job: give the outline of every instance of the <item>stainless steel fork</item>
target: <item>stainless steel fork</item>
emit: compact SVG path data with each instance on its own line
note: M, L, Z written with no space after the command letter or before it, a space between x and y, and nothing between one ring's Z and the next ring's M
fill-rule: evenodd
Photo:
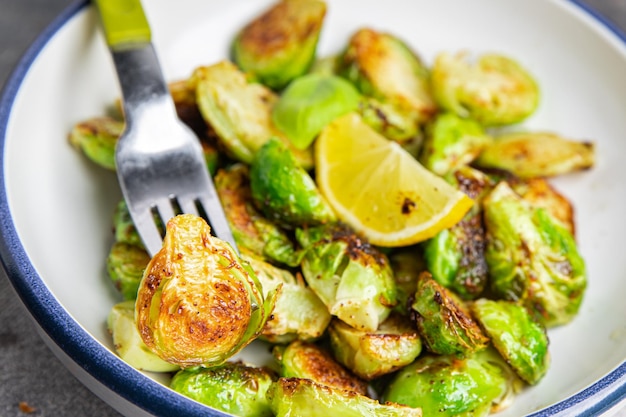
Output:
M178 212L205 215L216 236L228 242L236 249L236 244L206 165L199 139L178 117L151 40L151 31L140 0L96 0L103 25L106 39L114 61L122 94L126 127L117 145L115 156L117 174L122 191L134 223L149 253L153 256L162 246L162 238L155 219L160 218L164 224Z

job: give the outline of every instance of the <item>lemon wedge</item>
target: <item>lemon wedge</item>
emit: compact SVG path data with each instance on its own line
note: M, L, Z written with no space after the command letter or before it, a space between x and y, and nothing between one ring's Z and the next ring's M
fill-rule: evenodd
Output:
M425 240L460 221L473 204L473 200L438 176L425 168L398 144L383 137L363 122L357 114L350 113L336 119L324 128L315 143L316 178L319 189L340 219L365 236L373 244L386 247L405 246Z

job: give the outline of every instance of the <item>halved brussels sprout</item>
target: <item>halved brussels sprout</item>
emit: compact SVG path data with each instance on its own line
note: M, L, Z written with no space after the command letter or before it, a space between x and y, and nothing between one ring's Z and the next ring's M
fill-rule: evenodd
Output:
M574 210L571 201L557 190L544 178L531 178L526 180L510 179L506 179L513 190L525 200L529 202L534 206L543 208L575 237L575 228Z
M293 267L300 265L302 253L294 248L294 244L284 231L274 223L261 215L254 205L250 186L249 169L247 165L237 163L226 168L219 170L214 179L216 189L223 207L237 245L241 250L246 249L273 262L283 264Z
M557 134L545 132L521 132L498 135L491 144L485 148L475 162L477 166L484 168L495 168L505 170L521 178L549 177L591 168L595 162L595 148L592 142L580 142L565 138Z
M483 417L508 407L524 384L508 366L496 351L491 347L475 353L461 360L455 355L424 355L397 373L383 394L383 400L415 407L421 407L425 416L460 417Z
M169 363L161 359L146 346L138 332L134 319L135 305L134 300L126 300L113 306L107 318L107 327L112 336L114 347L119 357L131 366L137 369L152 372L171 372L179 369L178 365Z
M120 200L115 208L113 215L113 226L115 238L115 242L124 243L142 248L144 248L143 242L133 222L126 202L122 199ZM164 231L164 228L160 221L158 225L160 231Z
M529 72L516 61L502 54L485 54L477 57L472 63L467 53L463 52L455 54L445 52L437 55L431 70L431 83L434 96L439 106L462 117L469 117L486 126L505 125L520 122L532 114L538 106L540 94L539 87Z
M337 389L349 391L363 395L367 394L367 383L359 378L336 361L330 352L315 344L301 341L294 341L285 346L276 346L273 351L280 364L281 369L280 373L281 377L292 378L305 378L314 381L319 384Z
M428 70L417 55L400 39L388 33L382 33L369 28L362 28L353 34L346 49L340 58L338 72L352 82L362 94L369 96L398 107L401 111L410 113L416 124L426 121L436 113L437 108L430 91L429 76Z
M475 204L460 222L448 229L442 231L424 243L424 255L428 269L434 279L442 285L452 290L458 295L465 300L477 298L482 293L486 286L488 278L488 272L484 252L486 244L485 231L480 204ZM486 175L469 167L462 167L447 176L450 182L478 202L490 191L493 185Z
M578 250L574 239L570 232L556 221L545 209L534 207L514 192L506 182L500 182L495 188L483 201L485 225L487 232L487 246L485 254L489 269L492 289L497 296L509 300L518 301L526 305L530 312L541 317L543 324L549 327L567 323L577 314L585 291L587 281L585 263Z
M123 131L125 126L125 122L109 117L95 117L76 124L72 129L69 135L69 141L75 148L79 149L92 161L98 165L107 169L112 170L116 170L115 159L115 147L118 140Z
M280 378L268 391L271 407L276 417L309 417L330 416L353 417L422 417L422 412L420 408L415 408L392 403L382 403L366 396L357 394L353 392L329 387L307 379L297 378Z
M250 164L259 148L272 137L277 137L292 151L298 164L307 169L313 168L313 158L311 150L298 150L291 143L274 125L271 119L271 110L277 99L276 94L260 84L249 82L245 74L229 61L222 61L210 66L200 67L195 70L189 82L194 86L199 109L205 120L214 130L221 143L230 155L240 161Z
M209 226L202 218L189 214L183 214L170 219L167 224L163 247L152 259L147 267L139 288L136 304L136 320L140 335L148 347L164 360L185 367L201 365L209 367L221 364L248 344L259 335L266 323L274 306L274 293L264 299L260 284L251 268L245 263L241 262L233 248L227 243L211 235Z
M273 416L266 394L276 378L275 374L267 368L249 366L239 362L229 362L216 367L208 368L197 367L181 370L174 375L170 383L170 388L188 397L217 409L236 416L247 417L269 417Z
M360 99L360 95L353 85L344 79L334 75L309 74L298 78L289 84L272 109L272 119L275 124L290 140L297 149L305 149L311 145L315 138L327 124L336 118L357 109Z
M472 303L471 308L475 318L492 340L493 345L513 369L522 379L530 384L536 384L544 376L548 369L550 361L548 346L549 342L545 327L534 320L524 307L511 301L480 299Z
M319 298L305 283L302 277L299 273L295 276L287 270L278 268L253 256L242 253L241 257L250 264L263 288L263 294L267 297L272 291L277 291L275 306L261 334L261 338L273 343L287 343L296 339L310 341L320 338L330 323L331 316L323 302Z
M358 330L337 319L333 320L329 328L330 339L333 352L338 361L344 365L358 376L366 380L370 380L390 373L413 362L421 352L422 346L420 336L415 328L407 318L393 313L373 332Z
M137 293L144 271L148 264L151 258L144 248L131 244L119 242L115 242L112 246L106 260L106 266L109 277L113 282L116 288L122 295L125 300L136 300Z
M426 168L439 175L443 176L461 167L468 165L492 142L492 138L486 134L480 123L468 118L462 118L453 113L446 112L440 114L429 124L419 159Z
M415 293L417 286L417 282L421 272L426 271L427 267L421 248L417 245L407 247L395 248L387 255L389 259L397 289L397 295L398 303L394 310L403 315L408 315L410 305L409 300Z
M326 5L324 1L316 0L281 0L273 5L259 16L247 24L237 35L233 43L233 59L243 70L252 74L261 82L273 89L278 90L284 87L295 78L304 74L309 68L314 60L318 41L326 12Z
M253 200L267 218L284 227L291 228L328 223L335 220L334 213L318 189L313 179L302 167L298 165L289 149L278 139L272 138L260 148L252 163L250 171L250 183Z
M382 135L391 140L395 141L404 145L409 143L421 134L415 119L413 112L403 107L394 105L390 102L381 100L371 97L363 96L360 101L357 111L364 122Z
M296 229L296 238L306 252L302 264L302 271L307 282L328 308L331 314L357 329L375 331L388 316L397 302L397 292L389 262L386 256L345 226L336 224L332 225Z
M436 282L427 271L420 275L417 285L417 289L411 307L416 325L425 345L429 351L439 354L463 357L483 349L488 345L489 341L478 325L473 319L469 310L462 300L452 292Z

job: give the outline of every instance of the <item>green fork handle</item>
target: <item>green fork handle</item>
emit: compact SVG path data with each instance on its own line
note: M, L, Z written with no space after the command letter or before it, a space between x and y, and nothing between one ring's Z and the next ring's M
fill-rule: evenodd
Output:
M151 43L151 31L140 0L94 0L97 6L102 20L106 40L109 47L114 50L124 48L133 45Z

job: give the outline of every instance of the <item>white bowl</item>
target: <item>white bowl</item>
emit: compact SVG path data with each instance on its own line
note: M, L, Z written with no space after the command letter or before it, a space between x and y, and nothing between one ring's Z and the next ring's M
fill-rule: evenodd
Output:
M553 182L576 206L577 238L588 266L589 285L579 316L570 324L550 331L552 367L538 386L525 390L502 416L599 415L626 397L626 278L626 258L621 251L626 233L626 186L626 37L576 1L550 0L503 1L499 0L328 0L329 10L319 48L320 55L337 52L355 28L367 25L394 33L410 43L428 63L438 51L467 49L477 52L493 51L511 55L532 71L540 83L543 96L539 111L523 124L530 129L552 130L566 136L595 141L598 153L597 166L590 171L560 178ZM35 41L8 82L0 103L3 186L0 190L0 255L13 285L40 326L45 340L74 374L124 415L224 415L166 389L164 378L139 372L117 359L104 323L108 312L119 297L107 279L103 263L112 241L111 215L120 195L115 176L89 163L67 143L67 134L74 123L102 113L120 93L94 8L86 2L71 7ZM162 2L145 0L147 14L153 28L154 40L168 79L186 78L194 67L227 57L229 43L238 27L271 3L267 0L217 0Z

